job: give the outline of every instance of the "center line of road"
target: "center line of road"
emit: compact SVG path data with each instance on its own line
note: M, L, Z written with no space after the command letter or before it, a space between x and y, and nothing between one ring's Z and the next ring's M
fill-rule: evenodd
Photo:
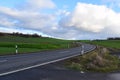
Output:
M0 63L6 62L8 60L0 60Z
M71 51L61 51L63 52L59 52L62 53L66 53Z

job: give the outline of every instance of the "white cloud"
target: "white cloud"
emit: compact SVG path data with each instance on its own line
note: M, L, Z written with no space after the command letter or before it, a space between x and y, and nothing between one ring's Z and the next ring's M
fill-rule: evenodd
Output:
M0 26L9 27L13 27L15 24L14 20L13 22L10 22L10 20L8 20L8 19L1 16L0 17Z
M25 7L21 10L12 8L4 7L0 6L0 26L3 27L7 27L9 28L10 26L13 31L15 28L19 29L23 29L34 30L48 34L51 33L48 31L54 32L51 30L55 30L57 29L56 25L55 20L56 19L54 14L43 13L41 12L43 11L38 9L42 9L45 8L43 9L54 8L55 6L55 4L50 0L30 0L25 4L29 5L33 5L29 7L27 6L28 7L24 6ZM30 11L29 8L32 8ZM36 10L37 8L38 10Z
M78 3L74 11L68 16L62 19L60 23L62 24L62 26L68 27L72 27L76 28L80 31L83 31L87 33L89 32L94 33L103 33L105 36L107 33L116 34L120 34L119 29L120 31L120 13L117 13L112 10L112 9L105 7L107 6L101 5L95 5L83 3Z
M12 26L13 22L17 22L16 25L16 27L21 27L29 29L33 29L40 30L43 28L54 25L52 21L54 21L54 15L52 14L45 14L41 12L38 11L40 10L36 11L32 10L30 11L26 9L26 8L22 10L10 8L4 7L0 7L0 14L5 17L6 17L7 20L12 19L10 21L6 21L6 23L4 18L4 23L4 24L5 24L9 26L11 24L12 27L13 25ZM3 20L0 20L1 24L2 24L3 24L2 21L3 23ZM42 1L44 0L40 0Z
M53 0L27 0L28 5L27 6L34 9L42 9L45 8L43 9L48 8L55 8L55 4L51 1Z
M82 3L78 3L75 8L73 12L69 12L66 10L57 10L57 12L54 11L53 13L47 13L43 12L43 9L51 10L55 10L52 8L55 8L56 5L51 1L53 0L27 0L26 6L23 7L23 9L17 9L5 7L1 7L0 5L0 31L5 31L5 32L10 30L10 32L15 31L28 32L35 31L48 35L59 38L70 39L81 39L100 38L105 38L111 36L120 36L120 31L119 33L120 27L120 13L118 13L107 7L103 5L95 5ZM60 18L60 22L59 20Z
M120 0L101 0L103 1L101 2L106 4L107 3L110 8L120 8L120 4L119 6L120 2Z

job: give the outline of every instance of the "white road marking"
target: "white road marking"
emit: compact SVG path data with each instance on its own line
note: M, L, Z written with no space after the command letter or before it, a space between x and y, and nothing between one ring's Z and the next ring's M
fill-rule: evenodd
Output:
M72 57L79 56L81 54L76 54L78 55L75 55L63 58L51 61L43 63L36 65L24 68L11 71L3 73L0 74L0 76L2 76L10 74L21 71L26 70L37 67L41 66L52 63L56 62L67 59Z
M0 60L0 63L6 62L8 60Z
M0 76L2 76L14 73L26 70L33 68L39 67L45 65L56 62L70 58L81 55L82 54L78 54L74 55L67 57L55 60L43 63L32 66L31 66L24 68L11 71L2 73L1 72ZM97 47L94 47L94 48L83 53L86 53L95 49Z
M84 72L83 71L79 72L83 74Z

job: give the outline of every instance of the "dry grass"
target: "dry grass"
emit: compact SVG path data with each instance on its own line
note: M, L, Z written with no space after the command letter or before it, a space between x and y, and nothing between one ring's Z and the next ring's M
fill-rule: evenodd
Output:
M99 46L96 50L86 54L82 56L80 56L67 60L66 65L70 68L77 70L93 71L103 72L107 72L117 70L119 69L120 63L119 58L116 56L110 55L108 50L104 48L100 47Z

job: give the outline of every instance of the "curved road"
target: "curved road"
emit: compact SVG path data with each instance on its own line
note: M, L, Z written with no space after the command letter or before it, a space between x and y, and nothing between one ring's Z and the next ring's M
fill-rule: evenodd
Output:
M4 56L0 56L0 76L4 76L10 74L21 71L28 69L34 68L40 66L51 63L63 60L69 58L76 56L81 55L81 51L82 51L81 47L75 47L77 48L64 49L62 50L48 51L36 53L27 54L23 54ZM96 48L95 47L95 46L87 44L82 44L84 47L84 53L88 52Z

